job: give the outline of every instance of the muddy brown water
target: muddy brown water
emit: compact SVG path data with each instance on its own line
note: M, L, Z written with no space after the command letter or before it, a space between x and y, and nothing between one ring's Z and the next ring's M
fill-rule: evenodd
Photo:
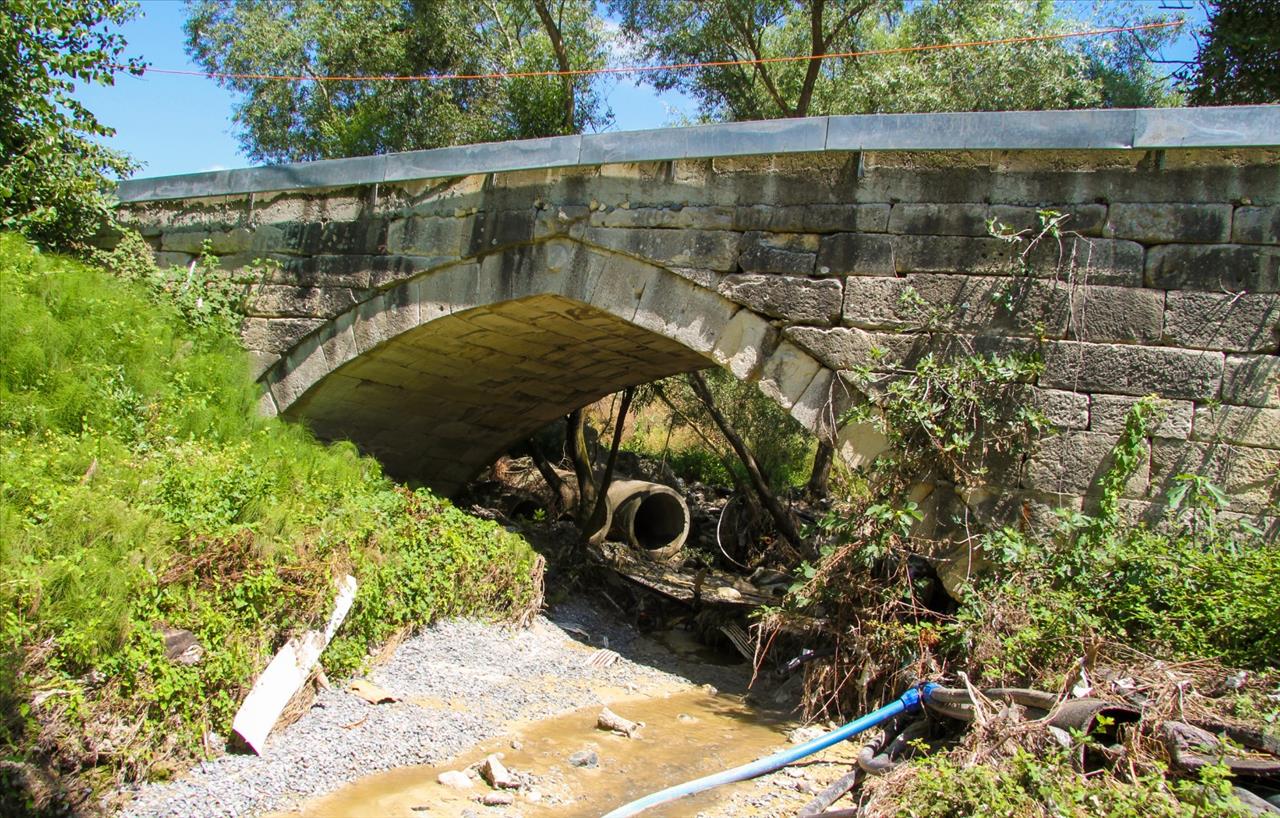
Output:
M754 760L786 745L785 734L797 723L753 709L736 696L689 688L665 696L618 699L609 706L627 719L646 723L639 736L630 739L595 729L598 705L532 724L514 725L507 736L480 744L444 765L402 768L372 775L303 805L300 810L279 814L300 818L365 818L369 816L403 816L407 818L459 818L469 811L478 816L538 818L542 816L600 816L629 801L682 782ZM453 790L437 783L437 775L447 770L464 770L492 753L502 753L503 763L515 773L533 775L534 785L517 793L514 806L486 808L477 799L491 790L479 779L471 789ZM655 818L690 818L708 810L749 784L737 784L687 798L646 812ZM594 769L572 767L568 756L582 750L595 750L599 766Z

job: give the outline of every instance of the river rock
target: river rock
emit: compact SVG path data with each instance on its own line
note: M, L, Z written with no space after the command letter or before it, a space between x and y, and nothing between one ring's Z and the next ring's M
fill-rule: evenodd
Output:
M597 753L591 750L581 750L570 755L567 762L573 767L593 769L598 767L598 757Z
M450 770L439 774L437 778L438 783L446 787L454 789L465 789L469 788L473 785L473 781L466 773L454 770Z
M488 806L508 806L513 804L515 800L514 795L509 792L491 792L484 795L480 800L483 805Z
M482 777L493 787L499 789L517 789L521 786L519 781L502 763L498 756L490 754L481 764L479 770Z

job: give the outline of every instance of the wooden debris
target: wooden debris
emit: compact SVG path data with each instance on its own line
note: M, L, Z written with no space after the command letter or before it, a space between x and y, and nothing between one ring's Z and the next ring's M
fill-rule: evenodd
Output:
M622 657L617 652L607 649L599 649L591 654L583 663L584 667L596 669L604 669L609 667Z
M597 717L597 729L608 730L632 739L644 726L644 722L634 722L624 718L605 707Z
M397 702L401 699L367 680L358 679L350 682L347 688L349 692L368 703L376 705L380 704Z
M233 732L255 753L261 755L267 738L289 701L303 684L309 679L321 653L331 640L349 611L354 600L357 586L355 578L348 575L340 582L334 610L323 632L311 631L286 643L259 677L243 702L233 722Z

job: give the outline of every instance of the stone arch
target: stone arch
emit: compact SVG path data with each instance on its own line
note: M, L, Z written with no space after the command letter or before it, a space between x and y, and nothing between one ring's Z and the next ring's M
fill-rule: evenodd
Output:
M394 476L419 478L442 493L452 494L508 447L564 413L623 388L681 372L722 364L740 379L753 381L809 430L827 440L840 439L845 458L872 455L880 444L867 430L838 430L836 419L852 397L837 374L788 339L765 318L694 281L696 277L570 239L558 238L465 260L407 279L336 316L301 342L264 374L263 411L307 422L322 438L346 438L382 461Z

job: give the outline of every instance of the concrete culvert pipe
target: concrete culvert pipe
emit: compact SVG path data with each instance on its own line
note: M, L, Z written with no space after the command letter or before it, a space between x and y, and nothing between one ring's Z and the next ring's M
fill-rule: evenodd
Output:
M672 559L682 548L690 530L690 513L684 498L667 486L647 481L627 480L612 483L608 492L608 505L612 512L611 536L630 545L647 558L657 561Z

